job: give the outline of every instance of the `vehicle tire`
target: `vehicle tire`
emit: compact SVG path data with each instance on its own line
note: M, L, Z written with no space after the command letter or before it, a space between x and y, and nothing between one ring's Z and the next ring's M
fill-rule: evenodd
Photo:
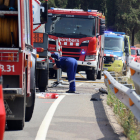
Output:
M97 79L101 79L102 73L101 69L99 72L98 70Z
M87 70L86 72L88 81L89 80L96 80L97 76L97 71L94 69L90 70Z
M7 120L7 126L9 130L22 130L24 126L24 120Z
M32 90L30 90L31 94L31 97L27 97L27 102L28 102L31 102L29 103L32 105L28 106L28 103L27 103L26 109L25 112L25 121L27 122L31 120L34 108L35 101L36 87L36 80L35 82L36 78L36 76L35 78L36 74L34 74L34 78L33 83L34 86Z
M49 72L49 78L53 78L55 74L55 71L52 69L50 69Z
M40 70L40 73L38 81L38 87L40 91L41 92L45 92L46 89L48 84L48 70Z
M32 105L30 107L26 107L25 120L27 122L29 122L31 120L34 108L35 100L35 90L31 92L31 97L29 97L33 99L31 99L32 101Z

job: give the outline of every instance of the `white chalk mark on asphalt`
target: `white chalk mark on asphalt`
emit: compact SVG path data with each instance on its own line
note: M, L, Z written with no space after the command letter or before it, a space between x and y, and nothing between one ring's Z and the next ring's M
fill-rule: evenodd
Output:
M57 107L61 101L66 95L62 95L58 97L51 106L48 111L43 121L42 122L40 127L37 133L35 140L46 140L48 129L54 114Z

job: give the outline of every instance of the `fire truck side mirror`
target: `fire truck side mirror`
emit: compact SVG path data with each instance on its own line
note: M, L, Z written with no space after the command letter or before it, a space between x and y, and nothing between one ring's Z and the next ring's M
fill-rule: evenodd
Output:
M104 19L100 19L100 25L101 25L105 24L105 20Z
M128 47L125 47L124 50L125 53L128 53L129 52Z
M54 16L50 19L53 21L55 21L57 18L57 16Z
M105 25L100 25L100 35L103 35L105 30Z
M138 49L137 52L137 56L140 56L140 49Z
M100 37L99 36L98 32L96 35L96 38Z
M40 12L40 16L41 24L47 23L48 15L48 4L46 0L44 3L41 3Z
M125 43L124 46L124 52L126 53L130 52L129 51L128 41L126 37L125 36L124 43Z

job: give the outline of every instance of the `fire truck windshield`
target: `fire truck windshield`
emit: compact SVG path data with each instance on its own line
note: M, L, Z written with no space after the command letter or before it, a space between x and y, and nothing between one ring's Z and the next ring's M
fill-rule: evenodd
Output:
M123 38L117 38L109 37L105 37L105 44L104 49L107 50L121 51L122 51L123 42Z
M136 50L135 49L131 49L131 55L136 55Z
M57 36L69 36L67 35L74 37L79 37L84 36L82 37L91 36L89 37L95 36L95 18L83 18L67 17L57 17L53 18L49 16L48 18L48 22L46 24L46 31L48 34L52 34L53 36L53 34Z

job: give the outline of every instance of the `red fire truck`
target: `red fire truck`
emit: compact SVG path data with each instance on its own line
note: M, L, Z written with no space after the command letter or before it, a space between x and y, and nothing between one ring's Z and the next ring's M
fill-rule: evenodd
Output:
M2 9L0 11L0 29L1 27L0 34L0 63L2 71L3 79L3 87L4 101L6 113L6 117L7 125L8 129L21 130L23 129L25 121L29 121L31 119L34 108L35 96L35 75L36 55L37 57L36 50L33 46L33 10L32 0L10 0L9 4L5 5L1 5ZM44 23L47 16L44 12L46 10L39 10L39 16L42 20L37 24ZM45 9L47 5L47 1L46 4L40 5L40 8Z
M87 75L87 79L92 80L101 79L101 72L103 68L103 58L104 40L105 20L105 16L104 16L96 10L92 10L84 11L80 9L66 9L56 8L52 8L48 10L48 21L46 24L46 31L49 35L49 45L48 50L51 51L55 51L56 44L56 40L60 38L62 49L62 56L74 57L77 60L78 64L77 72L81 71L85 71ZM54 71L52 69L53 63L50 59L50 66L49 64L50 71L49 71L52 76Z

